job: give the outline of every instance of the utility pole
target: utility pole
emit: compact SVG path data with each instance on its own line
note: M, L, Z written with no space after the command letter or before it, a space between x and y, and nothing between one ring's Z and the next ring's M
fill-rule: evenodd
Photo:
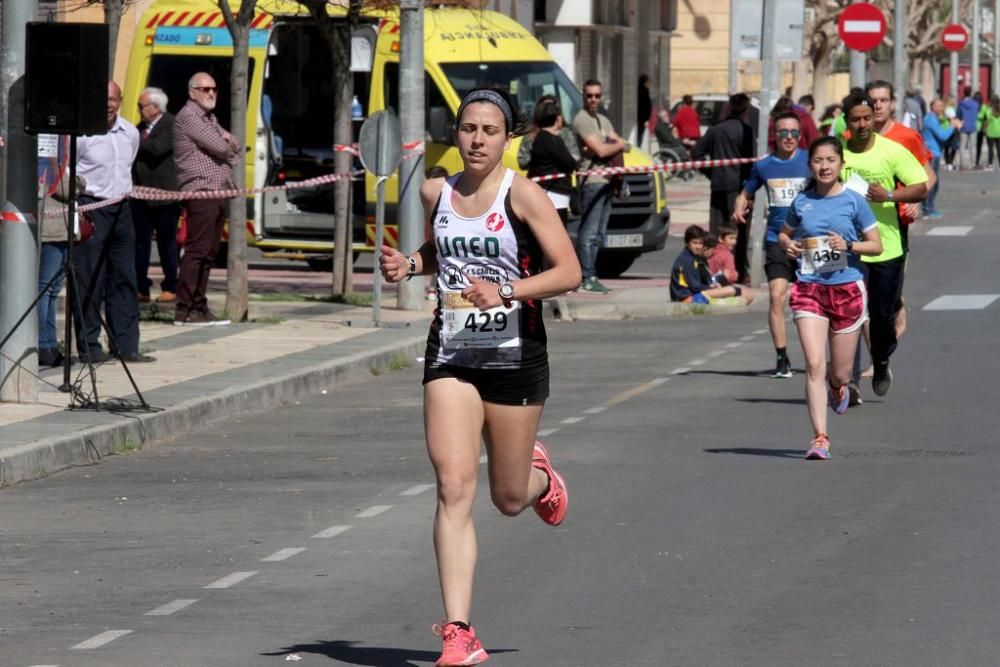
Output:
M951 51L949 58L949 84L948 88L950 96L957 100L958 96L958 79L959 55L957 51ZM959 21L959 0L952 0L952 10L951 23L956 25Z
M973 93L980 91L980 47L981 21L981 11L980 0L973 0L972 43L972 53L971 64L972 68L971 79L971 84Z
M850 49L850 85L852 88L857 87L864 87L866 80L866 53L855 49ZM865 0L852 0L852 4L857 4L861 2L865 2Z
M894 84L897 98L902 100L909 88L908 63L906 48L907 34L907 0L896 0L894 8L894 31L893 70Z
M993 95L1000 95L1000 0L994 0L993 25L993 53L992 84L991 91Z
M32 0L4 0L0 5L0 137L0 203L5 214L0 226L0 339L8 338L0 352L0 401L17 402L37 402L37 315L25 317L15 331L15 325L30 308L37 288L38 258L36 214L38 202L37 161L37 139L24 132L25 73L26 65L26 24L36 19L37 3Z
M399 166L399 196L398 217L400 250L405 253L413 253L424 241L424 220L420 189L424 181L424 169L423 142L425 137L424 118L425 101L424 78L424 51L423 0L400 0L401 53L399 73L401 136L404 146L419 142L420 154L409 158L405 155ZM397 306L403 310L423 310L425 278L398 282Z
M757 156L762 158L768 151L768 138L769 112L780 96L780 78L779 64L775 57L775 38L776 8L777 0L764 0L761 47L762 79L759 101L760 106L757 136ZM758 286L764 282L763 252L763 242L766 229L765 206L766 197L758 196L755 201L748 250L749 255L751 286Z
M738 0L730 0L730 9L729 13L730 21L730 43L728 91L730 95L738 91L738 55L736 47L737 42L736 38L739 28L735 25L736 7Z

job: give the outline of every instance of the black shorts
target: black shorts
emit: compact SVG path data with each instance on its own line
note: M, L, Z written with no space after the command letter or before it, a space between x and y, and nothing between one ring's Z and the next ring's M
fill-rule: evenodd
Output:
M484 369L425 363L423 383L426 384L439 378L454 378L472 384L478 391L483 401L506 405L529 405L543 403L549 396L549 371L547 363L531 368L503 369Z
M790 282L794 282L796 277L796 270L797 266L795 260L789 258L777 243L767 243L764 248L765 254L765 262L764 267L766 276L768 281L782 278Z

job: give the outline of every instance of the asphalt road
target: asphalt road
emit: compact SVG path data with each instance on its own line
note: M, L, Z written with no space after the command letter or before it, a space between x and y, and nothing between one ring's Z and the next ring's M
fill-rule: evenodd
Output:
M883 400L866 391L864 405L830 421L834 458L826 463L802 461L810 437L801 375L777 381L759 373L774 363L763 313L641 321L549 323L554 387L543 421L544 437L569 484L572 504L565 524L553 530L529 513L511 520L491 509L484 486L476 509L480 554L473 621L497 665L997 665L1000 661L996 564L1000 547L997 383L1000 361L995 350L1000 304L974 295L998 295L995 249L1000 246L1000 218L994 210L996 174L945 175L939 236L915 227L906 293L910 326L893 361L896 384ZM361 381L270 412L226 421L169 442L0 492L0 666L244 667L282 664L395 666L432 664L440 645L429 629L441 610L430 538L434 481L423 450L418 366ZM792 362L801 367L801 352L792 344Z

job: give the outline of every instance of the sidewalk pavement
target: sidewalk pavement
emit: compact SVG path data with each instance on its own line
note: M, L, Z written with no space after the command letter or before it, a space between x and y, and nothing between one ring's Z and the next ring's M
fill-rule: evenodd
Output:
M372 327L372 308L326 302L321 297L327 288L315 282L306 288L301 274L277 271L251 281L250 322L220 327L175 327L170 320L145 319L141 326L141 351L156 357L156 362L130 364L129 369L148 408L143 408L120 362L112 361L96 367L96 390L106 409L68 409L70 396L57 390L62 381L62 367L42 371L37 404L0 403L0 488L47 475L72 466L95 464L104 456L138 449L148 442L169 439L208 423L242 413L261 410L314 393L329 390L353 379L421 363L434 303L427 302L423 311L399 311L393 285L384 288L381 314L385 327ZM545 302L548 319L575 320L685 316L746 311L744 306L687 306L669 303L667 277L626 277L603 281L615 290L608 296L574 292ZM210 305L215 312L222 312L225 295L225 271L214 271L210 285ZM677 198L677 205L707 208L707 186L702 196L689 184L679 184L692 194ZM94 390L89 376L79 364L72 366L71 378L87 396ZM371 293L371 273L355 275L355 291ZM284 292L304 293L307 300L281 301Z

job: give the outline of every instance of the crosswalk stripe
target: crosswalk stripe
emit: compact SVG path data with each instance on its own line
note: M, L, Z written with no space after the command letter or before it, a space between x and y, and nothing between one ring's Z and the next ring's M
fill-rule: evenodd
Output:
M935 299L924 306L923 310L935 311L938 310L981 310L986 308L999 298L1000 294L968 294L966 295L943 295Z
M973 226L936 226L928 230L926 234L928 236L964 236L972 232Z

